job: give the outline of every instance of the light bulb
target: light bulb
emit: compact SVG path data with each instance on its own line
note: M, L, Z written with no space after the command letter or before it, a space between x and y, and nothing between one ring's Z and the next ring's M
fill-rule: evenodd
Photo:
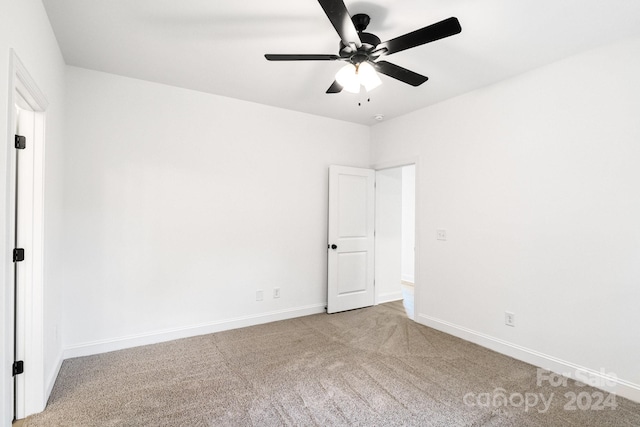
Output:
M352 64L347 64L338 71L335 76L336 81L342 86L344 90L353 93L360 93L360 82L357 74L356 73L356 67Z

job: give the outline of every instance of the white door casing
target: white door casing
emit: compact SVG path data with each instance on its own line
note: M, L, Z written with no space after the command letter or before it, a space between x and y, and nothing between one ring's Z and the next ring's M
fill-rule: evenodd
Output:
M24 279L18 297L18 355L24 357L25 373L19 376L17 414L18 418L42 411L46 404L48 394L45 390L44 367L44 311L43 288L44 162L45 112L49 103L13 50L10 50L10 88L8 104L10 114L5 147L8 151L9 165L7 172L8 209L7 226L10 236L5 242L5 249L10 255L14 247L16 172L16 150L13 143L19 120L20 131L31 134L31 141L27 140L28 149L22 150L19 185L23 189L27 183L28 194L20 194L18 210L20 215L19 226L27 226L27 230L21 230L18 234L19 244L25 247L25 262L20 263L18 277ZM3 315L3 334L4 342L2 356L5 366L11 366L14 360L13 354L14 320L13 293L14 265L11 257L6 257L4 265L6 273L3 279L5 284ZM3 370L0 383L0 407L2 415L0 424L8 423L13 412L13 381L10 370ZM25 159L30 167L30 176L22 175L26 170ZM19 119L17 107L23 108Z
M332 165L329 170L328 258L328 297L327 312L332 313L374 305L375 301L374 280L375 170Z
M33 112L22 102L17 103L25 108L17 108L17 119L16 134L25 137L28 143L24 149L16 152L17 164L17 183L16 212L17 212L15 233L16 247L25 249L25 258L23 262L14 263L16 271L16 305L17 309L15 331L15 360L21 360L27 362L26 351L26 327L27 305L32 300L33 266L33 178L35 118ZM15 415L17 419L24 418L26 414L25 406L26 402L26 380L30 373L26 370L25 373L14 377L16 384L16 402Z

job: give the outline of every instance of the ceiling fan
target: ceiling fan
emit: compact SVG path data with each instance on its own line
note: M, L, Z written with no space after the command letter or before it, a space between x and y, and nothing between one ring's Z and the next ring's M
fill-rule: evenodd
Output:
M343 0L318 0L325 13L341 38L339 51L339 55L323 54L266 54L265 58L270 61L344 61L348 63L336 75L336 79L325 93L340 93L343 89L358 94L361 84L368 91L376 87L381 83L376 71L413 86L418 86L427 81L427 77L386 61L377 59L383 56L388 55L454 35L461 32L461 27L457 18L452 17L387 41L381 42L379 38L373 34L364 32L370 21L370 17L365 14L357 14L351 17L345 5Z

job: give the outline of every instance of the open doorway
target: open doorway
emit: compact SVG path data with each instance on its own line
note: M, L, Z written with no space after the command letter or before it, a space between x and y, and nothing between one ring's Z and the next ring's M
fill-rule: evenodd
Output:
M414 299L415 289L415 212L416 208L415 197L415 164L376 170L375 278L376 298L376 304L394 301L401 301L409 318L413 319L415 307Z

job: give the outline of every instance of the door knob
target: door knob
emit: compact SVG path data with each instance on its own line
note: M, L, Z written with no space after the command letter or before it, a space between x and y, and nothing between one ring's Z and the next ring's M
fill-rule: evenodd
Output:
M337 249L337 245L336 244L332 244L331 247L331 249L335 250Z

